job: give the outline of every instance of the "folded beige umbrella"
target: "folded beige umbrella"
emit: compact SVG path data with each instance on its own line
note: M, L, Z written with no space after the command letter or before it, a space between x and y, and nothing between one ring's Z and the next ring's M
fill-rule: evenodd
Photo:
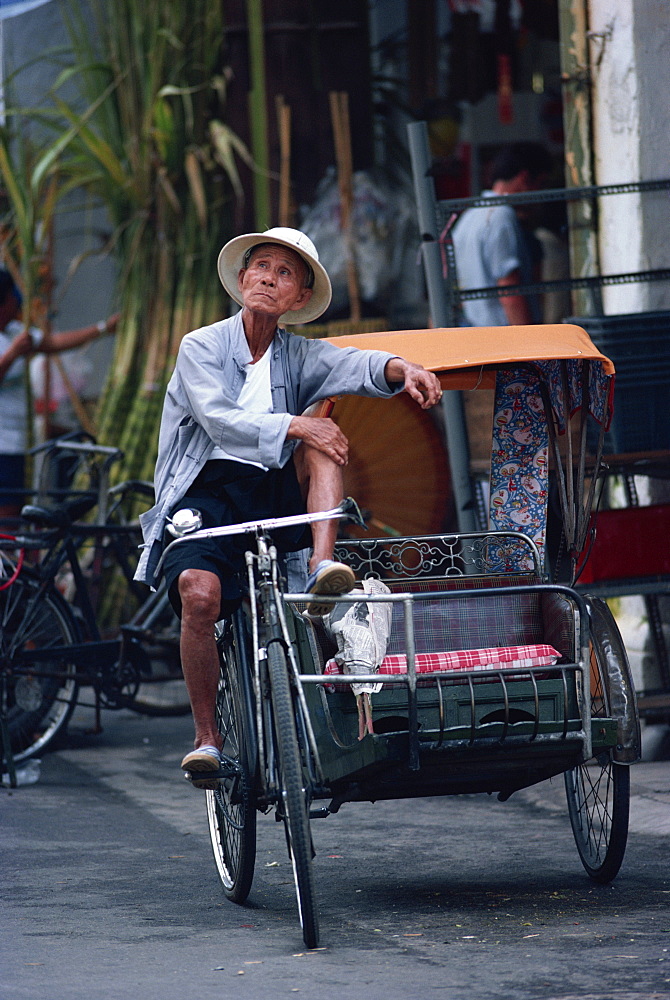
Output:
M404 393L389 399L380 399L355 396L342 397L336 400L331 414L349 440L349 462L344 471L345 494L354 498L363 512L369 527L368 533L351 526L347 532L360 537L427 534L452 528L453 503L446 449L432 414L422 410Z

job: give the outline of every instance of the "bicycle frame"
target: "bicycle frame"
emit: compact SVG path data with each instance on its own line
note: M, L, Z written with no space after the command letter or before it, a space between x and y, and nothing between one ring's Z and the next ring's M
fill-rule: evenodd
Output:
M306 756L312 785L321 787L325 781L320 762L317 742L301 682L300 669L289 633L284 606L284 597L280 587L279 570L276 547L270 543L267 535L259 534L257 538L258 553L246 552L252 622L253 672L257 714L256 724L260 759L264 760L264 750L261 687L261 661L267 658L267 647L270 642L280 641L287 656L294 688L298 697L301 711L296 721L300 726L305 744L311 752ZM261 618L265 619L267 634L264 645L261 641Z
M388 603L402 606L407 673L347 673L336 681L302 659L297 621L289 605L307 604L314 595L284 591L280 562L270 531L292 524L343 517L347 508L339 507L326 512L194 531L170 543L182 545L191 540L249 534L255 544L245 552L249 606L234 613L230 634L232 654L222 657L221 691L247 690L234 710L247 742L243 763L242 738L226 744L219 769L207 775L220 781L220 789L208 791L208 817L215 856L229 898L241 903L252 885L248 857L238 867L236 849L225 846L255 827L255 820L245 827L244 809L274 810L286 827L305 942L312 948L318 936L318 918L311 888L310 836L295 847L288 830L301 831L295 813L297 796L305 822L337 812L344 801L355 801L358 788L363 799L455 793L459 769L444 768L444 752L472 753L471 780L488 769L491 755L510 753L509 775L496 788L502 801L523 785L587 761L594 753L589 675L589 622L585 600L569 587L534 582L483 587L451 593L436 589L375 594L320 595L327 604ZM418 677L414 617L421 600L475 600L492 596L541 595L545 593L565 597L575 608L574 658L555 666L519 667L508 675L499 668L466 670L457 678L447 669ZM326 699L325 687L331 684L383 684L406 690L407 733L393 731L388 758L383 751L385 736L376 733L368 743L337 744L327 708L324 719L314 711L316 689ZM470 700L471 721L454 737L454 722L447 725L441 713L438 733L427 727L425 686L433 684L441 709L459 685ZM282 734L292 730L298 762L291 772L293 802L289 801ZM511 533L493 532L461 536L468 545L500 546ZM502 718L489 723L475 717L494 689ZM391 779L376 786L376 747ZM282 685L290 714L282 730L275 699L280 702ZM534 714L530 723L514 717L519 705L534 702ZM341 749L342 770L333 769L333 750L325 741L330 737ZM540 560L529 536L514 534L531 553L537 568ZM547 705L556 704L556 718L541 717L540 704ZM518 680L525 682L524 692L514 689ZM473 568L466 560L464 580ZM318 800L330 799L329 805L312 804ZM231 669L237 680L229 688ZM224 728L228 740L230 715ZM438 766L444 769L438 785ZM232 811L242 809L242 818Z

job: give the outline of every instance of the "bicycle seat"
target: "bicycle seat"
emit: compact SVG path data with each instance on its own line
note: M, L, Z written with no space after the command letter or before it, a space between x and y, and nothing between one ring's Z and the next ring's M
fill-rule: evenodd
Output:
M52 508L44 507L37 505L25 505L21 511L21 518L26 522L40 526L55 528L67 528L75 521L90 511L97 503L97 494L86 494L64 502Z

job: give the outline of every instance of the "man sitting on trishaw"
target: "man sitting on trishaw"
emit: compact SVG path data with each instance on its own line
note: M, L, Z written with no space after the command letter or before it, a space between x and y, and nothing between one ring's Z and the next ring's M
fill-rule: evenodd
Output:
M197 508L205 527L334 508L343 498L342 469L348 458L348 440L330 417L302 415L316 401L340 394L388 397L405 390L424 410L437 404L442 394L437 377L423 367L386 352L341 348L322 340L312 340L287 332L279 323L306 323L323 315L331 300L331 283L312 242L304 233L286 227L235 237L222 248L217 269L224 288L242 308L236 315L192 332L183 339L164 403L155 476L156 505L140 518L146 543L136 576L153 585L167 521L179 508ZM238 575L244 568L244 540L218 537L175 547L165 556L164 571L171 601L181 619L181 659L195 725L194 749L180 763L198 788L216 787L222 740L214 719L219 670L214 624L237 608L242 597ZM338 524L331 520L312 524L311 535L305 526L279 531L274 539L281 552L294 552L312 545L305 591L315 595L308 612L322 615L328 608L317 596L345 594L354 586L351 568L332 560Z

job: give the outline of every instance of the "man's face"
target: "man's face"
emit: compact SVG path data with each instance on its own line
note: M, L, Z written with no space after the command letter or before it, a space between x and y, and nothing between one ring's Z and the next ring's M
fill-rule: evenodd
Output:
M312 290L305 287L306 267L301 257L290 249L277 245L267 245L253 251L247 268L242 268L238 275L238 285L245 308L251 311L278 317L287 312L302 308L311 298Z

